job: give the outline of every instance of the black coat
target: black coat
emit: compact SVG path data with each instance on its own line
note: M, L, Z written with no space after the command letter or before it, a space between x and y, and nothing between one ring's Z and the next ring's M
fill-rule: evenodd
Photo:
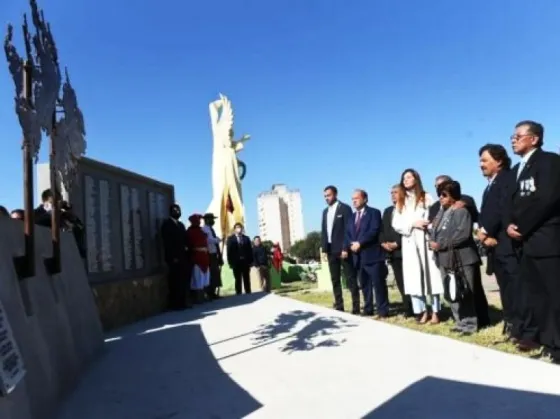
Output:
M514 171L504 169L500 171L490 185L485 191L482 198L478 224L485 230L488 236L494 238L498 241L498 245L494 248L490 249L490 252L496 252L496 254L511 255L513 251L511 240L507 235L506 231L507 227L504 223L504 218L508 201L508 189L511 183L511 177L516 175Z
M186 228L182 222L167 218L162 224L161 229L161 233L164 250L164 255L166 263L169 265L180 262L183 263L186 261L187 252L186 251Z
M511 179L510 199L506 219L506 224L513 223L518 227L518 231L522 236L522 242L523 252L532 257L541 257L560 256L560 155L538 149L531 156L517 179L516 179L518 164L512 169L514 175Z
M398 248L391 252L387 252L389 259L402 259L402 236L396 232L392 225L393 212L396 208L394 206L390 206L385 209L383 213L382 220L382 230L380 236L380 243L389 242L397 242Z
M328 208L325 208L322 215L321 242L322 251L326 253L338 255L342 253L344 244L346 231L348 223L353 219L352 210L350 206L339 201L335 214L332 229L330 247L329 244L327 226L327 218Z
M241 242L240 244L235 234L227 238L227 260L228 264L232 267L237 266L249 266L253 265L253 253L251 241L249 237L245 235L241 235Z

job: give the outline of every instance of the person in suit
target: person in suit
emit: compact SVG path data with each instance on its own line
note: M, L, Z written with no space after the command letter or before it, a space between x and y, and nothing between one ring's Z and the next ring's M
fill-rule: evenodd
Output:
M389 310L388 292L386 283L387 267L385 263L385 254L381 247L379 239L382 225L381 213L378 209L367 206L368 196L366 191L359 189L353 193L352 200L355 212L351 220L347 225L343 250L341 258L351 258L358 275L363 293L364 305L363 315L370 316L374 314L373 294L375 293L375 299L378 318L388 318Z
M165 261L168 267L168 302L170 310L182 310L190 307L190 290L188 284L190 277L190 271L189 267L186 243L187 237L185 225L180 221L181 215L181 209L179 205L174 204L169 207L169 217L162 223L161 230L161 235L163 244Z
M328 264L332 282L334 301L333 308L340 311L344 311L344 305L341 281L341 271L344 271L352 301L352 314L359 314L360 308L360 302L359 291L356 278L356 274L350 259L341 259L345 238L347 225L352 220L352 211L349 205L343 203L338 200L338 191L335 186L329 185L324 190L324 197L328 207L324 209L322 216L321 241L322 250L327 256Z
M496 144L487 144L479 149L480 166L482 173L488 180L488 184L483 193L479 218L478 240L487 248L487 274L494 273L499 287L504 319L503 333L508 340L512 337L512 330L519 328L519 316L516 303L517 297L516 287L519 282L519 264L510 240L506 233L506 227L503 222L504 212L504 202L507 202L508 187L511 174L511 160L503 146Z
M391 193L391 200L393 205L386 208L383 213L382 220L382 228L380 236L381 247L385 250L394 275L398 290L401 295L404 311L406 317L413 317L413 311L410 296L406 295L404 289L404 282L402 258L402 236L396 232L392 225L393 215L398 198L400 194L404 195L404 191L399 184L392 186Z
M520 257L520 279L524 300L522 322L519 345L520 349L530 349L540 343L544 348L543 354L551 357L554 362L560 363L560 282L557 275L560 270L560 158L558 154L543 151L544 127L539 123L532 121L521 121L515 127L515 132L511 137L513 152L521 157L521 161L513 169L516 176L515 184L512 188L511 200L507 218L507 234L513 240Z
M473 223L479 222L478 221L479 214L474 198L468 195L462 194L461 199L457 206L463 205L469 212L471 216ZM430 207L429 214L429 220L433 221L441 208L441 204L438 200ZM435 187L436 193L439 186L445 181L450 181L454 180L449 176L447 175L439 175L435 180Z
M227 241L227 261L233 272L235 280L235 286L236 294L240 296L243 288L246 294L251 294L250 268L253 264L253 252L250 238L243 233L243 225L240 223L236 223L234 227L234 234L229 237Z

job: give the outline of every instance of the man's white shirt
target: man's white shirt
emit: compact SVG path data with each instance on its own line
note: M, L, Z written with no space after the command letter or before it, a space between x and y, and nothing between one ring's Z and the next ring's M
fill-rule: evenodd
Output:
M333 225L334 225L336 211L339 205L338 201L328 207L327 212L327 219L326 217L327 229L328 243L330 244L331 242Z

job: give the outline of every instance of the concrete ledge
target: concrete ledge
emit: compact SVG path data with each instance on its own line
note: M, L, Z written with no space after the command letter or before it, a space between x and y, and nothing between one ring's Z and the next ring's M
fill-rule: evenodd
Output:
M23 379L10 395L0 399L0 419L45 419L50 417L69 390L75 386L81 374L102 348L103 342L103 333L85 270L72 234L61 234L62 273L51 277L46 273L43 261L45 257L50 257L52 252L50 230L36 226L36 276L19 282L13 263L13 257L24 254L23 223L5 218L0 218L0 297L19 349L27 372Z
M130 324L142 319L161 313L166 309L168 288L166 278L166 273L132 280L126 280L91 284L103 328L107 331L112 329Z

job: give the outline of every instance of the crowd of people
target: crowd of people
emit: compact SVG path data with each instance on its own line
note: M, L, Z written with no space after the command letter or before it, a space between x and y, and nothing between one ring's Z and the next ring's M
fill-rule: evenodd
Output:
M183 310L195 304L220 298L219 291L222 286L221 270L224 263L221 247L222 239L217 236L213 228L216 218L211 212L203 215L193 214L188 219L190 224L187 228L181 221L181 207L174 203L170 208L169 218L162 223L161 232L165 259L168 269L169 307L173 310ZM259 277L261 289L266 292L270 292L270 263L281 263L282 257L279 245L275 244L272 252L264 247L258 235L252 240L244 234L244 226L238 222L234 227L234 233L225 239L226 258L235 278L235 294L251 293L251 268Z
M75 238L81 258L86 258L85 237L85 228L82 222L74 213L70 204L59 198L60 208L60 230L72 232ZM52 227L52 214L54 202L54 196L51 189L45 189L41 195L41 203L33 211L33 220L34 224L50 228ZM0 216L10 217L12 219L24 221L25 217L25 213L23 209L16 209L9 211L5 206L0 206Z
M352 313L384 319L390 315L387 285L388 265L392 269L401 297L405 316L414 316L420 325L439 324L443 298L449 303L454 321L453 331L464 336L476 333L490 324L487 301L482 282L482 263L479 245L483 246L487 256L486 273L495 275L499 287L503 311L503 338L514 343L520 351L542 350L540 355L560 364L560 197L560 155L542 150L544 142L544 127L535 121L521 121L515 127L511 140L512 151L521 158L514 168L506 149L500 144L488 144L479 149L480 169L489 182L483 194L479 213L473 198L463 194L459 182L446 175L438 176L435 181L436 200L425 190L419 173L412 169L403 170L399 183L391 189L392 205L382 212L368 205L367 191L357 189L352 196L353 212L350 206L339 201L337 187L330 185L323 190L327 205L322 217L322 249L326 253L333 286L334 308L343 312L344 308L341 275L344 271L352 302ZM364 307L360 308L360 288Z

